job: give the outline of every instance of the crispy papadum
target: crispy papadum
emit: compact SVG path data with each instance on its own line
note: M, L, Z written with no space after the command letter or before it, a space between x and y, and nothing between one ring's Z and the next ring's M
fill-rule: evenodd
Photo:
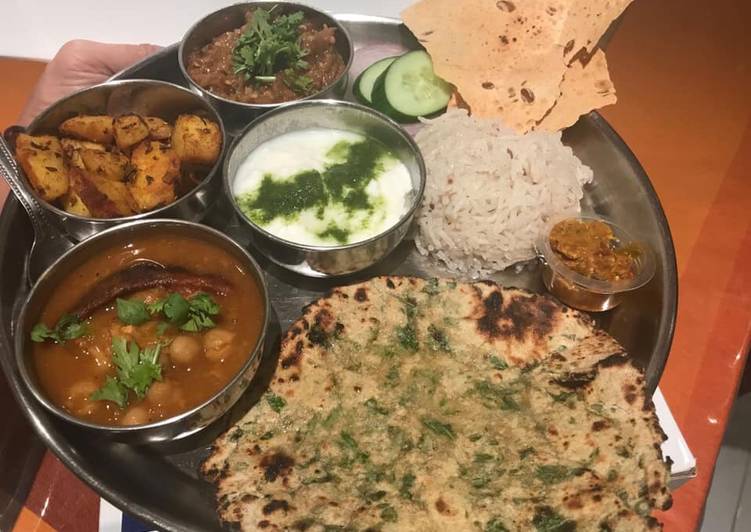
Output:
M307 307L283 339L277 368L269 389L257 405L218 440L202 471L216 483L220 519L248 530L556 530L639 530L660 527L650 511L669 508L668 465L662 460L660 445L664 438L644 389L644 378L616 341L594 326L591 319L544 296L487 282L461 283L452 280L384 277L337 289Z

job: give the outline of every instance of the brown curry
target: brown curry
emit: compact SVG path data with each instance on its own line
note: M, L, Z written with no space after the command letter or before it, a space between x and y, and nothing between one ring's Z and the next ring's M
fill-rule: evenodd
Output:
M189 54L186 66L188 73L197 84L218 96L244 103L266 104L286 102L317 93L336 80L346 68L344 62L336 47L336 28L314 24L301 11L282 16L259 8L246 14L246 24L239 28L221 34L201 48Z
M229 253L207 242L173 234L144 237L126 245L114 245L72 272L46 304L35 328L43 331L32 345L33 364L42 389L51 401L74 416L93 423L108 425L136 425L154 422L174 416L206 401L227 384L245 363L258 342L265 320L262 292L253 273L247 270ZM128 356L135 354L138 365L126 364Z
M593 279L612 282L633 279L637 272L638 247L633 243L622 245L616 237L608 224L597 220L567 219L556 224L550 232L549 239L551 248L562 262L570 269L582 275Z

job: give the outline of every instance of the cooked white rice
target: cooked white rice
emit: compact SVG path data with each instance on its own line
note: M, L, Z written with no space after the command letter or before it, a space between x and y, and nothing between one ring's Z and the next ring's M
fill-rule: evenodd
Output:
M511 265L534 257L534 243L551 217L579 213L584 185L592 180L593 174L561 141L561 133L536 132L520 135L492 120L470 118L464 110L451 109L439 118L428 121L415 137L427 164L427 181L423 203L418 214L419 231L416 241L419 252L437 257L452 271L474 277L501 270Z

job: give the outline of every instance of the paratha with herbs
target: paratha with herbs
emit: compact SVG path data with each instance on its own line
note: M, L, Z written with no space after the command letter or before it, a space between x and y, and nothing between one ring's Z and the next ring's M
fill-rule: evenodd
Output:
M584 315L560 305L551 298L486 282L470 283L400 277L383 277L339 289L308 306L283 339L278 366L268 393L236 425L216 441L213 455L204 463L204 473L217 483L220 518L246 530L375 531L507 531L638 530L660 527L650 512L670 507L667 464L662 461L659 443L664 439L650 402L645 400L643 375L630 363L622 348Z

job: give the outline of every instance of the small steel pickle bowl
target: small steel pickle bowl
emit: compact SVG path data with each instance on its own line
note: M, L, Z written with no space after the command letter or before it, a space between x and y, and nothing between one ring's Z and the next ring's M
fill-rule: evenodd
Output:
M222 138L222 148L218 157L201 182L171 203L146 212L124 217L108 218L86 217L70 213L42 199L32 188L24 175L23 184L45 210L51 220L75 241L81 241L106 229L126 222L147 218L175 218L199 222L219 195L220 179L213 179L221 165L227 142L227 138L221 118L214 108L204 99L187 89L171 83L152 80L122 80L108 82L85 89L61 99L35 118L25 131L32 135L53 134L58 136L57 128L64 121L79 114L108 114L114 116L130 113L161 118L171 123L182 113L191 113L216 122L219 126Z
M15 330L14 346L16 362L22 381L36 399L51 413L75 427L91 432L93 436L100 436L130 444L144 444L176 440L196 433L221 417L237 402L250 384L257 370L262 357L270 313L269 298L264 276L259 266L247 251L223 234L204 225L186 221L158 219L136 221L113 227L96 235L77 245L62 256L45 271L33 288L22 309ZM173 235L202 240L229 253L254 277L259 289L264 307L264 315L262 329L254 347L243 365L227 384L206 401L175 416L148 424L128 426L115 426L92 423L74 416L51 401L39 385L30 351L30 333L50 296L72 271L114 245L128 246L134 238L155 235Z
M576 309L592 312L600 312L610 310L619 304L628 293L645 285L652 279L655 273L655 261L653 253L646 243L637 240L619 226L605 218L597 216L582 215L580 216L566 216L552 219L535 245L542 265L542 279L547 290L564 303ZM617 240L623 244L629 243L637 249L635 260L636 264L636 274L632 279L615 281L598 280L583 275L567 267L550 246L549 237L552 228L558 223L567 219L592 220L603 222L609 226Z
M251 121L262 114L287 103L304 100L342 97L346 91L349 70L354 56L354 44L346 28L331 15L307 5L289 2L265 1L257 1L234 4L213 12L197 22L187 31L180 43L178 53L178 59L181 72L194 91L208 99L218 110L224 119L228 131L235 136ZM275 14L287 14L300 11L310 20L316 24L336 28L335 36L336 40L335 48L342 58L345 66L341 74L328 85L318 92L302 98L278 103L262 104L239 102L213 93L196 82L189 73L187 67L190 54L208 44L216 37L226 32L238 29L246 23L245 14L254 8L273 9Z
M355 103L331 100L309 100L286 105L262 116L250 124L231 146L224 167L224 179L225 193L243 224L250 230L252 241L270 260L287 269L306 276L322 278L354 273L374 264L391 252L403 239L407 233L423 195L426 179L425 165L419 149L409 134L391 119L376 111ZM233 193L235 179L240 166L250 154L263 143L283 134L309 128L327 128L354 132L379 141L391 150L408 169L412 185L409 208L394 225L368 239L343 245L317 246L301 244L280 238L262 228L246 216L239 207Z

